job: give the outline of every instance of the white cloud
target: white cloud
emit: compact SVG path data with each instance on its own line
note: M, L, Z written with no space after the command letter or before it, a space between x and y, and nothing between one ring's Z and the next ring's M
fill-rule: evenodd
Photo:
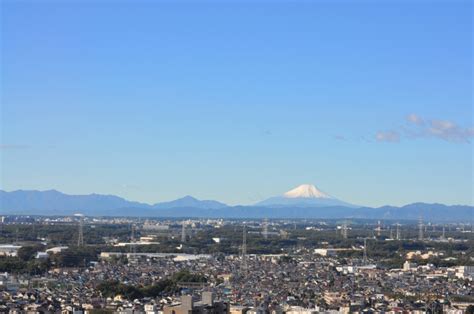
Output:
M398 132L394 131L380 131L376 133L376 140L379 142L392 142L392 143L401 141L400 140L400 135Z
M422 118L416 114L412 113L413 114L409 114L406 118L408 122L418 125L423 125L424 123L424 122L423 118Z
M374 140L377 142L384 142L397 143L403 140L418 139L436 139L454 143L470 143L474 138L474 127L464 127L459 125L454 121L439 119L428 119L417 114L411 113L405 117L407 123L401 125L388 130L381 130L376 133L374 138L372 135L369 139L361 135L358 139L362 141L370 142ZM343 141L350 140L350 138L338 134L333 136L334 140Z
M376 135L376 140L380 142L398 142L403 139L432 138L438 139L454 143L470 143L473 138L474 140L474 127L467 128L460 126L456 123L448 120L432 119L433 120L426 119L416 114L411 114L406 117L406 119L409 123L408 125L404 125L392 131L379 131Z
M447 141L452 142L463 142L470 143L470 141L474 136L474 128L464 128L451 121L443 120L431 120L429 126L426 130L428 135L437 138Z

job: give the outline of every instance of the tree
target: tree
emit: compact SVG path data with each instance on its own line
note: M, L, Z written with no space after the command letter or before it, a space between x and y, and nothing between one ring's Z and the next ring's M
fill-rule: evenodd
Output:
M22 246L18 251L17 255L20 259L24 261L28 261L34 258L37 252L41 250L44 247L40 246Z

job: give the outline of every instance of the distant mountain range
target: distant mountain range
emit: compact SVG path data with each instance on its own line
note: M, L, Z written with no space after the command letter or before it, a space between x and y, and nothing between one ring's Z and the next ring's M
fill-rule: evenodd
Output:
M207 209L220 209L228 207L228 205L217 201L209 200L199 200L191 196L185 196L185 197L172 201L168 202L164 202L153 205L153 208L160 209L188 208Z
M22 190L8 192L0 190L0 215L71 215L78 213L90 216L130 216L153 217L192 217L215 218L318 218L331 219L342 218L415 220L422 216L424 220L439 221L474 221L474 206L415 203L400 207L386 206L375 208L357 206L337 199L323 192L313 185L303 184L279 196L273 197L251 206L229 206L223 203L212 200L201 200L188 196L173 201L158 203L153 205L130 201L117 196L96 194L84 195L68 195L55 190L41 191L32 190L28 191Z
M0 213L5 214L19 214L68 215L80 212L86 215L99 216L105 216L114 215L117 210L127 210L138 209L137 215L142 215L142 212L152 214L157 210L162 210L182 208L209 209L219 209L227 207L227 205L216 201L208 200L201 200L188 196L172 201L159 203L152 205L127 200L118 196L93 194L87 195L68 195L55 190L40 191L32 190L20 190L11 192L7 192L0 190ZM129 211L129 215L135 214L134 211Z

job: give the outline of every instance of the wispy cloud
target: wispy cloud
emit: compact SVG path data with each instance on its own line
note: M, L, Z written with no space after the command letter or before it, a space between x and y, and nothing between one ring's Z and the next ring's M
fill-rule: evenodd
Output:
M403 128L405 135L409 138L434 138L455 143L470 143L474 136L474 128L465 128L452 121L435 119L430 120L426 120L415 114L411 114L406 118L409 123L408 128Z
M406 118L408 122L409 122L420 126L425 124L424 119L419 116L419 115L412 113L413 114L409 114Z
M346 141L347 139L345 136L341 135L335 135L332 137L336 140L341 141Z
M474 127L464 127L453 121L442 119L432 119L426 118L414 113L411 113L405 117L405 122L399 126L377 131L374 137L373 132L369 137L363 136L349 137L341 134L333 135L332 138L338 141L348 141L380 142L397 143L405 140L416 139L436 139L453 143L471 143L474 139Z
M440 120L432 120L429 127L427 129L428 134L431 136L442 139L446 141L453 142L463 142L470 143L471 139L474 138L474 128L463 128L459 126L455 123L450 121Z
M29 145L11 144L0 144L0 150L10 150L23 149L30 148L30 146Z
M395 143L400 141L400 134L396 131L391 130L387 131L380 131L376 133L376 141L381 142L390 142Z

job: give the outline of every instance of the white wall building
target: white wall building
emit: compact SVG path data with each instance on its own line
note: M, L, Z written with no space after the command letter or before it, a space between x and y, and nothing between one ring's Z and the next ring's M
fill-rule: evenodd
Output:
M22 247L20 246L8 244L2 244L4 245L0 245L0 256L9 256L13 257L17 256L18 250Z
M457 268L456 266L456 271L455 276L458 278L464 279L469 278L474 278L474 266L458 266Z

